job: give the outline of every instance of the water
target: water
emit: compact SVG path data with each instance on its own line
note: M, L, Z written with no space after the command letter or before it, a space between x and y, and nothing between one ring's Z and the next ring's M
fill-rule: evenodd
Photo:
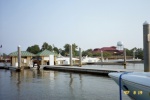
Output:
M37 70L27 69L20 72L18 72L7 70L0 70L0 100L119 100L119 88L117 84L110 78L109 77L99 76L87 74L80 74L64 72L53 71ZM83 66L86 67L98 68L101 67L111 67L110 65L102 66L91 65L89 66ZM127 95L123 94L123 100L130 100L130 99ZM142 68L142 66L143 65L137 65L141 67L136 67L138 68ZM132 64L131 66L130 64L131 68L135 68ZM113 67L117 66L115 65L116 66L111 66Z
M124 66L122 65L84 65L83 67L87 68L98 69L104 68L111 69L124 69ZM138 64L132 63L128 63L126 66L127 71L128 70L139 71L144 71L144 64L142 63L136 63Z

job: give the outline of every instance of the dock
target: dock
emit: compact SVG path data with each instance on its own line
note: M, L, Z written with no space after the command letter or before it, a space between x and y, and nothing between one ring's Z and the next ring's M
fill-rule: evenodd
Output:
M22 70L14 66L0 66L0 69L12 70L17 71L19 71Z
M109 73L112 72L132 72L136 71L137 72L142 72L140 70L136 70L132 71L134 70L124 69L112 69L108 68L110 69L105 68L101 68L97 69L89 68L80 67L72 66L44 66L43 69L46 70L52 70L59 71L68 72L81 73L90 74L94 74L108 76Z

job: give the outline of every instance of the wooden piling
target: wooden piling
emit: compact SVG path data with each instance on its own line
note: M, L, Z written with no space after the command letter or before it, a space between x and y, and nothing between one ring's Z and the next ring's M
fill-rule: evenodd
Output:
M18 72L21 68L21 53L20 44L18 47Z
M82 52L80 47L79 50L79 66L82 67Z
M70 52L70 65L71 67L73 65L72 60L72 45L70 45L70 50L69 48Z
M150 24L147 22L146 21L143 25L143 43L144 53L143 51L144 55L144 72L150 72Z

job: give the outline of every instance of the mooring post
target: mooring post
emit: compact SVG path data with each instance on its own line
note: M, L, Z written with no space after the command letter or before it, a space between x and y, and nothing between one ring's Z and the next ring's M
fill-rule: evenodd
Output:
M82 64L82 51L80 47L79 49L79 65L81 68Z
M70 45L70 50L69 48L70 52L70 66L74 65L72 63L72 45Z
M101 49L101 62L104 62L103 55L103 51Z
M124 59L124 65L126 65L126 48L123 49Z
M21 46L19 44L18 49L18 67L19 71L21 68L21 49L20 48Z
M144 72L150 72L150 24L148 22L144 22L143 27L143 47L144 51L143 49L144 57Z

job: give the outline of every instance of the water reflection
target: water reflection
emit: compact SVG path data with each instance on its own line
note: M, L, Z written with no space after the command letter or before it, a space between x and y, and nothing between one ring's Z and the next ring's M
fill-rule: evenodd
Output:
M126 69L126 65L124 65L124 69Z
M61 100L99 100L101 97L101 100L115 100L119 98L118 91L119 90L117 85L114 81L107 77L95 76L96 75L81 74L69 73L53 71L37 70L33 70L28 69L24 70L20 71L22 72L8 71L0 70L0 100ZM126 100L131 100L126 96L122 97Z
M126 70L130 69L128 70L140 71L144 71L144 64L142 63L128 63L125 65L85 65L82 67L86 68L99 69L103 68L110 69L128 69Z

